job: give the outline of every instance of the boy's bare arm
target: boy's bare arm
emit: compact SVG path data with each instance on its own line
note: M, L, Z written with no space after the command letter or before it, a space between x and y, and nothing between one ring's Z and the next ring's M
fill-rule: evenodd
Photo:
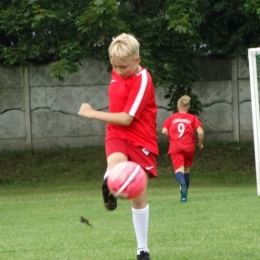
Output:
M195 130L197 130L198 136L198 145L199 149L203 149L203 145L204 135L204 131L202 127L199 127Z
M168 129L164 127L163 126L162 133L162 134L168 137Z
M87 103L83 103L80 108L78 114L80 116L92 119L95 119L103 122L108 123L119 125L128 126L132 123L134 117L133 117L128 114L124 112L114 113L99 111L95 110Z

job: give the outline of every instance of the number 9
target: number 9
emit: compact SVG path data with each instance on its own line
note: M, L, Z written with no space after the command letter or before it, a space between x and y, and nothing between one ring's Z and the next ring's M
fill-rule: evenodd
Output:
M185 125L183 123L179 123L177 127L177 129L179 133L178 139L179 138L184 134L185 129Z

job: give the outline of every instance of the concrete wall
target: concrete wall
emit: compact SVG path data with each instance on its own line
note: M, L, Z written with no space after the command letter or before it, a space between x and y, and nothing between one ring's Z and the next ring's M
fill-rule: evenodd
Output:
M103 63L93 60L86 60L77 74L69 76L62 82L49 76L49 66L38 66L32 65L13 68L0 67L0 150L21 150L78 147L103 144L105 129L105 124L94 120L85 119L77 116L78 110L82 102L89 102L93 108L106 111L107 107L107 87L110 81L110 74ZM249 73L246 60L236 59L230 60L217 60L201 59L196 62L201 76L201 81L195 83L195 90L204 106L204 111L200 116L206 135L206 140L227 141L240 141L253 140L253 132L251 111ZM166 142L166 138L161 135L161 123L172 113L167 111L168 100L164 99L164 92L163 88L156 88L156 98L158 106L158 114L157 121L159 142Z

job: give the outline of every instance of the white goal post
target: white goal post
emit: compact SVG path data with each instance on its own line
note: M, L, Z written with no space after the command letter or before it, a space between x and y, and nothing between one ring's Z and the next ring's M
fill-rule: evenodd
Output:
M260 195L260 128L259 107L259 96L260 74L260 68L257 68L257 61L256 56L260 54L260 48L250 48L249 50L248 48L249 70L250 78L251 100L252 111L253 131L254 140L255 160L256 175L257 189L257 193L259 197Z

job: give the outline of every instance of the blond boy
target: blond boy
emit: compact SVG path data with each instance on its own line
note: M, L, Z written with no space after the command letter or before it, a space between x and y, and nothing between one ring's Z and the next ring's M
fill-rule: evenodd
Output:
M108 89L109 105L109 112L104 112L95 110L87 103L83 103L79 111L78 115L107 123L105 143L107 163L107 168L102 186L102 191L105 207L109 210L115 210L117 206L117 199L110 194L107 184L107 177L111 169L120 162L130 160L140 164L147 174L147 183L149 179L157 176L156 165L156 158L158 154L156 127L156 121L157 107L155 101L154 86L150 74L144 67L140 66L139 43L135 37L129 34L123 33L113 39L108 49L110 61L113 68L111 82ZM141 195L136 198L130 200L132 208L132 216L137 242L137 260L151 260L147 244L148 236L149 206L147 202L147 186Z
M179 99L177 104L178 112L173 114L165 120L163 124L162 133L168 137L170 142L169 147L168 154L170 154L175 173L175 177L180 185L181 197L181 202L187 202L187 194L189 186L190 180L190 171L193 161L195 151L196 141L194 133L196 129L198 136L198 148L202 150L203 146L204 132L200 120L194 115L188 113L190 106L190 96L184 95Z

